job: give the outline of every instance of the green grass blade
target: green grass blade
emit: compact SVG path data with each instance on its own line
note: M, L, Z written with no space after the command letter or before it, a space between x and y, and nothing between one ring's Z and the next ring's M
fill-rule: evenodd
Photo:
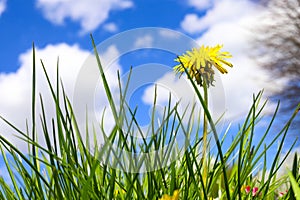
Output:
M296 180L291 171L290 172L289 170L288 175L290 179L291 185L293 189L293 192L295 196L296 200L300 200L300 189L299 185Z

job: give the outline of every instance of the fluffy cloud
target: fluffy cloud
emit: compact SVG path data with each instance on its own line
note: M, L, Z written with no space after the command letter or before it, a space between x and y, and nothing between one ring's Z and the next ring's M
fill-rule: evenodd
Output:
M118 28L116 24L114 23L106 23L108 24L104 24L103 28L107 31L110 32L114 33L114 32L118 31Z
M6 0L0 0L0 17L5 10L6 8Z
M255 16L257 7L254 3L252 3L248 0L232 1L234 0L222 0L220 1L215 1L213 6L206 13L204 17L198 17L198 15L193 13L191 14L187 14L184 19L181 23L181 26L185 32L193 34L200 33L205 30L212 27L225 22L236 23L240 19L250 15Z
M148 46L151 47L153 44L153 37L150 35L144 35L144 36L137 38L134 45L136 48Z
M77 45L70 45L63 43L54 45L48 45L44 48L36 48L36 57L37 69L36 74L37 80L37 93L42 95L48 120L55 116L55 109L48 85L40 63L41 58L53 85L55 85L57 60L59 55L59 68L60 76L62 80L67 94L72 102L76 100L75 93L81 96L83 102L85 98L85 90L88 89L93 92L93 105L83 105L86 109L88 106L91 112L95 115L102 110L108 105L105 101L104 88L97 88L98 83L99 74L94 56L91 55L89 51L83 50ZM0 74L0 115L25 132L26 118L31 125L31 111L32 67L32 50L30 49L19 56L20 68L14 73L4 74ZM115 57L118 53L116 47L111 46L101 53L101 59L104 66L109 65L109 68L106 68L108 81L113 91L117 84L115 81L117 77L116 71L120 69L118 62L110 63L111 56ZM20 149L26 151L26 145L20 140L15 137L16 132L0 120L0 134L7 138ZM78 86L78 77L87 63L88 60L91 67L94 72L82 80L86 82L84 90ZM86 110L75 110L76 114L79 118L79 122L84 123L84 117L80 116L85 116ZM39 101L37 97L37 117L41 111ZM94 75L97 82L88 82ZM38 129L39 134L38 138L44 138L41 134L41 128ZM96 89L98 89L100 94L96 93ZM100 105L96 102L102 102Z
M189 5L194 7L199 10L203 10L209 8L211 6L212 2L211 0L200 0L202 1L196 0L189 0L188 3Z
M80 33L86 33L91 31L95 29L106 20L109 16L109 12L113 10L120 10L129 8L133 6L132 1L128 0L84 0L86 1L78 0L73 1L69 0L37 0L37 7L43 11L44 16L54 24L63 24L66 18L69 18L74 21L80 23L82 29Z

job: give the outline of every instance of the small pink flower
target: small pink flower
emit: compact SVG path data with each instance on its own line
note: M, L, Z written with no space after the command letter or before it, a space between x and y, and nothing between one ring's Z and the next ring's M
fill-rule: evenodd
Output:
M283 197L288 191L287 189L285 192L279 192L278 196L279 194L279 197Z
M245 192L248 194L250 192L251 188L249 185L245 187Z
M279 197L282 197L286 194L284 192L279 192Z
M252 196L256 196L258 191L258 187L254 187L252 190Z

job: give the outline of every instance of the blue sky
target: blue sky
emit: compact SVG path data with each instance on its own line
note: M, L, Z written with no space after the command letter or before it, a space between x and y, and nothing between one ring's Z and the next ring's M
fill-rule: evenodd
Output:
M68 93L72 96L76 89L75 85L78 75L92 48L89 33L93 34L97 44L106 41L120 33L132 29L146 27L157 27L170 29L168 37L172 37L172 30L186 35L200 44L209 45L224 44L224 50L231 52L234 57L230 60L235 66L228 73L220 78L220 86L223 96L215 103L224 105L222 112L226 111L227 121L238 122L251 105L252 94L264 88L265 92L265 98L283 89L287 79L272 80L272 76L263 70L262 66L257 65L250 56L252 33L266 12L264 8L249 0L190 0L186 1L174 0L153 0L149 1L137 0L32 0L23 1L0 0L0 114L20 127L24 127L26 118L30 118L30 97L32 56L31 51L32 41L36 46L37 58L43 60L51 77L54 78L57 57L60 57L61 75ZM171 67L175 64L173 60L176 55L145 49L121 56L122 50L116 45L107 46L101 54L103 63L111 65L107 74L112 89L117 88L116 77L116 71L120 70L125 75L131 65L136 67L153 62ZM166 89L170 89L176 92L178 98L192 99L191 93L187 92L181 82L176 82L173 74L167 73L158 75L142 74L153 77L152 84L143 85L133 95L133 104L139 104L146 112L150 107L153 98L153 83L157 83L169 87L159 88L160 94L157 101L163 105L166 101ZM51 108L49 93L40 69L38 73L38 89L45 97L50 117L54 114ZM134 40L132 45L150 46L156 43L157 39L146 32ZM4 133L21 148L27 148L12 136L10 129L0 123L0 130ZM101 100L106 101L100 93L94 95ZM94 112L101 112L105 104ZM267 110L271 111L275 106L271 104ZM218 89L212 95L220 94ZM117 58L111 63L111 58ZM139 115L144 117L144 112Z
M72 17L67 11L62 22L58 22L57 16L56 19L47 19L47 12L53 11L45 11L48 4L44 1L29 1L21 4L17 1L2 1L5 5L5 9L2 13L0 23L1 44L0 51L8 53L0 54L1 66L1 72L11 72L17 70L19 66L18 59L19 55L30 47L33 40L38 47L42 48L49 44L55 44L63 42L70 44L78 43L83 48L89 50L91 46L90 42L89 33L93 33L99 42L105 39L113 34L130 29L140 27L155 26L173 29L178 29L180 20L184 17L185 13L194 11L196 9L179 1L172 0L162 1L155 1L135 1L137 2L126 1L129 8L115 8L114 4L107 13L107 17L99 22L91 23L93 28L85 27L82 23L84 17L89 15L89 13L77 14L82 18L77 20L71 19ZM101 5L101 1L88 1L83 4L93 4L93 2ZM101 6L99 10L93 12L101 12Z

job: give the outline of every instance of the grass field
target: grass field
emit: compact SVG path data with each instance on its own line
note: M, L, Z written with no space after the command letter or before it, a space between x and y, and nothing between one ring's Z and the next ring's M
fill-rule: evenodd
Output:
M257 128L263 117L262 113L267 103L261 101L263 92L253 96L253 102L249 111L231 141L229 148L224 148L224 142L228 137L226 133L218 133L207 104L208 98L201 90L208 90L208 87L200 87L198 75L186 73L193 87L203 111L202 115L197 115L193 109L186 109L184 116L178 111L179 102L171 107L171 98L169 105L164 108L163 117L160 124L155 123L154 115L156 111L155 98L153 104L153 117L149 126L150 136L138 140L132 136L132 132L142 132L135 116L136 109L131 109L126 101L126 89L131 79L123 86L119 79L120 97L117 105L113 98L93 40L94 51L108 100L115 124L110 132L106 132L104 120L95 125L101 128L101 133L105 139L105 143L99 148L96 141L91 145L88 139L100 133L92 132L81 133L73 111L72 104L66 94L57 74L57 83L51 83L44 67L44 73L51 91L56 113L50 124L46 119L43 97L36 94L36 83L35 64L33 65L32 82L32 110L32 118L33 124L28 124L28 132L23 132L8 121L1 117L28 145L28 152L25 153L16 148L13 144L0 134L0 147L5 164L9 174L9 181L0 177L0 199L165 199L288 199L300 199L299 185L299 158L295 155L292 168L282 176L278 176L278 171L284 167L283 163L294 147L295 141L282 158L284 144L288 130L299 109L295 107L295 112L281 129L276 132L270 131L279 109L279 102L263 133L257 133ZM37 125L41 125L46 145L42 145L37 142ZM175 135L184 133L184 148L179 147L174 140ZM277 153L270 160L268 156L268 149L277 147ZM257 134L261 135L260 141L254 145L253 138ZM40 115L36 116L35 112L38 105L43 109ZM183 116L190 117L190 122L183 123ZM35 51L33 47L33 60L35 60ZM188 72L185 68L182 73ZM36 102L36 96L40 101Z

